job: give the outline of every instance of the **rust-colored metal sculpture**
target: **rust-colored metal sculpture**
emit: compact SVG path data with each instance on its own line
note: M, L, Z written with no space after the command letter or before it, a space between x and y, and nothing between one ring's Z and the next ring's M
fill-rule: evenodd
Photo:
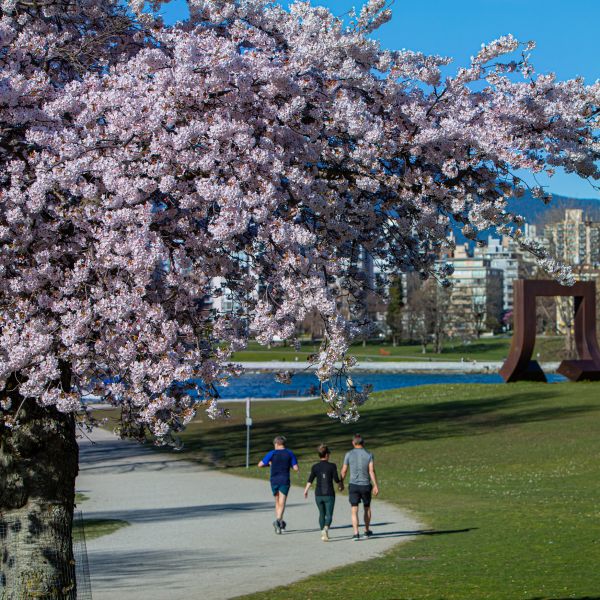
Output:
M596 336L596 295L594 282L577 282L571 287L564 286L555 281L545 280L515 280L514 285L513 321L514 333L509 355L500 370L500 374L506 382L526 380L533 381L546 381L546 376L537 361L531 359L536 339L536 297L541 296L574 296L574 333L578 356L578 360L562 360L557 372L574 381L587 380L600 380L600 350Z

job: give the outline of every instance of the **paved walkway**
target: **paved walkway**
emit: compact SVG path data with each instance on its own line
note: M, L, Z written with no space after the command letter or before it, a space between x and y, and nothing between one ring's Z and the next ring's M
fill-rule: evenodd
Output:
M356 366L352 367L352 372L410 372L414 373L421 372L487 373L497 373L503 365L503 361L486 361L466 360L462 362L458 360L454 361L423 360L417 361L371 361L359 360ZM246 371L295 371L304 370L308 367L304 361L245 361L240 363ZM559 362L549 362L540 365L545 372L554 372L558 368Z
M289 530L282 536L275 535L271 524L273 520L272 499L267 481L247 479L212 471L134 443L121 441L106 431L96 429L92 435L93 443L85 439L80 441L81 456L77 490L90 497L80 505L86 518L118 518L132 524L112 534L87 542L94 600L221 600L290 583L331 568L378 556L397 543L409 540L422 526L400 510L382 501L375 500L373 528L376 536L352 543L347 497L338 497L330 543L320 542L314 499L304 500L300 487L292 488L285 517Z

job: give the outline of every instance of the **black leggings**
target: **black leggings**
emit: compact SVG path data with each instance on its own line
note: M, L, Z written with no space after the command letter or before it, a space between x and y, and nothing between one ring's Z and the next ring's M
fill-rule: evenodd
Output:
M332 522L333 513L335 502L335 496L315 496L315 500L319 511L319 523L321 531L325 526L330 526Z

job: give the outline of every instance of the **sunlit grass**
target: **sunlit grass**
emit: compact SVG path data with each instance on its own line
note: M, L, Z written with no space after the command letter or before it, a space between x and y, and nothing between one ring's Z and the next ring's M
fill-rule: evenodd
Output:
M394 347L391 343L381 342L370 342L364 346L360 344L353 345L349 352L364 362L437 360L444 361L477 360L500 361L505 359L508 354L511 340L507 336L467 341L454 340L445 341L442 354L434 353L431 345L427 345L427 351L424 355L419 344L402 344ZM318 351L318 343L303 342L298 350L291 346L274 345L270 348L251 342L246 350L235 354L234 359L238 361L259 361L280 360L305 362L310 355ZM562 359L564 340L559 337L540 337L537 340L533 356L541 361L553 361Z
M130 525L130 523L126 521L117 519L86 519L84 518L82 523L86 540L94 539L103 536L111 534L122 528ZM73 537L74 541L78 540L81 536L81 530L80 523L76 522L75 526L73 529Z
M84 493L78 492L76 492L75 497L75 504L78 505L84 502L90 498Z

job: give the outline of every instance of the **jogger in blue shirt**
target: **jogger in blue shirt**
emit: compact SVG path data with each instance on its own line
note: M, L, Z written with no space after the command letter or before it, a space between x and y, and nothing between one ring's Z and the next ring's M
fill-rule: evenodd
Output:
M259 468L270 466L270 479L271 487L275 500L275 514L276 518L273 524L274 529L277 534L281 534L287 525L283 519L287 497L290 487L290 468L298 472L298 463L296 457L293 452L285 447L286 439L284 436L276 436L273 441L274 449L267 453L258 464Z

